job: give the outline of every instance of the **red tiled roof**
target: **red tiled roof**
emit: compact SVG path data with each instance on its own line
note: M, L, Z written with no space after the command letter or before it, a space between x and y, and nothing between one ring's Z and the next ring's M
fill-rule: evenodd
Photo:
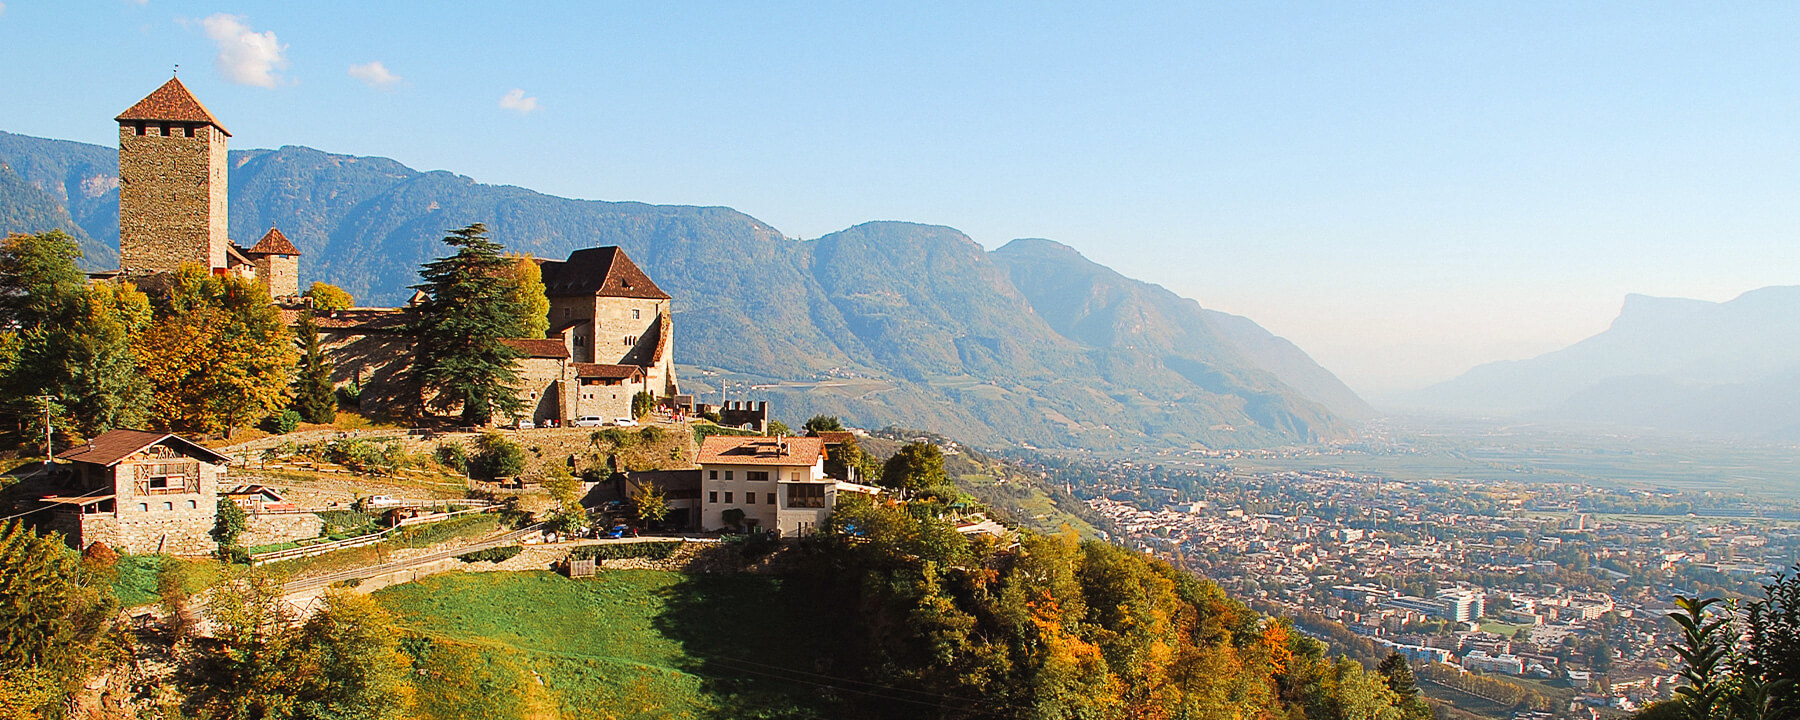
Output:
M57 454L57 458L70 461L110 466L140 451L168 440L179 447L187 454L219 464L228 463L230 458L191 441L169 433L150 432L126 429L114 429L94 438L84 445L74 447Z
M173 78L115 118L116 121L139 120L206 123L218 127L227 137L231 135L223 126L191 93L177 78Z
M621 248L610 246L576 250L564 261L541 261L540 266L547 295L551 297L590 296L624 297L651 299L671 299L644 272L629 259Z
M577 378L588 379L632 379L641 376L645 370L641 366L587 363L571 363L577 372Z
M839 444L855 440L855 434L847 431L821 431L816 435L820 440L826 444Z
M774 465L785 466L811 466L817 462L822 451L822 442L817 438L795 437L725 436L715 435L706 437L700 449L698 464Z
M263 236L255 246L249 248L247 252L257 254L275 254L298 255L303 253L289 241L277 228L272 228Z
M500 341L529 358L542 358L565 359L569 357L568 350L561 339L504 338Z

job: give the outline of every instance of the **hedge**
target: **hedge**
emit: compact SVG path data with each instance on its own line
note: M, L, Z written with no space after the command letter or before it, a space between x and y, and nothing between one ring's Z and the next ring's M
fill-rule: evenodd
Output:
M677 541L663 542L619 543L593 545L578 547L571 551L570 560L645 558L655 560L661 560L671 558L683 543Z

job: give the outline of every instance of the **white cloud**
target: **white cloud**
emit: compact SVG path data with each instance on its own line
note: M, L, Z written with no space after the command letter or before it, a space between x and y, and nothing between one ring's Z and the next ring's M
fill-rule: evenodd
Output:
M218 45L217 63L221 72L232 82L270 88L275 87L283 80L275 71L286 67L285 46L280 44L272 31L258 33L249 28L241 17L223 13L218 13L201 20L206 34Z
M534 97L526 97L523 89L513 89L501 98L499 102L499 107L516 111L523 115L539 109L538 99Z
M371 87L378 89L388 90L399 84L403 78L392 73L380 61L373 61L363 64L349 66L349 75L362 80Z

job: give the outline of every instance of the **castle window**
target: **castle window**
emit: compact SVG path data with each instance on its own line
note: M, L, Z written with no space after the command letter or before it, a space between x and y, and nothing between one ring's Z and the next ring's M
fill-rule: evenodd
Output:
M191 125L184 126L185 137L190 138L195 137L195 126Z
M562 316L564 320L570 319L572 310L570 308L566 307L562 309Z
M631 310L632 319L640 319L640 310L635 308Z
M585 346L585 337L580 335L576 335L574 339L574 346L581 347Z
M147 124L141 120L134 123L135 127L135 134L139 136L145 136L147 133Z
M164 137L171 137L171 125L168 123L160 123L160 134Z

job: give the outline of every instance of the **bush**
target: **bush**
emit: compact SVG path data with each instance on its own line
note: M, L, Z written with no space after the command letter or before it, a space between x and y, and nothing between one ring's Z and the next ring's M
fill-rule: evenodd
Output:
M683 543L677 541L659 542L618 543L584 546L573 549L569 555L570 560L645 558L655 560L663 560L672 557Z
M290 408L277 415L268 416L261 424L262 429L270 433L286 435L293 432L302 420L300 414L295 410Z
M401 467L411 464L412 458L406 454L400 441L396 439L346 439L332 441L325 446L325 459L357 471L374 471L391 472Z
M517 443L496 432L483 433L477 444L477 450L472 460L472 467L477 475L490 479L498 477L515 477L523 472L525 465L525 456L523 448Z
M590 436L590 441L597 445L602 442L609 443L614 449L620 449L630 446L633 442L633 438L627 431L617 427L607 427L593 432Z
M360 409L361 381L354 380L345 385L338 387L335 391L336 398L341 408L351 410Z
M466 448L460 444L452 443L442 443L437 446L434 454L437 462L460 473L466 473L469 469L469 458Z
M481 562L500 563L517 556L523 552L522 546L515 545L489 548L456 556L458 560L466 563Z
M656 402L654 397L651 393L644 391L640 391L633 396L631 404L632 417L640 419L649 415L655 407Z
M427 524L411 526L398 531L390 536L390 542L417 547L423 547L457 537L469 535L471 531L492 528L498 524L498 519L491 514L479 513L449 519Z

